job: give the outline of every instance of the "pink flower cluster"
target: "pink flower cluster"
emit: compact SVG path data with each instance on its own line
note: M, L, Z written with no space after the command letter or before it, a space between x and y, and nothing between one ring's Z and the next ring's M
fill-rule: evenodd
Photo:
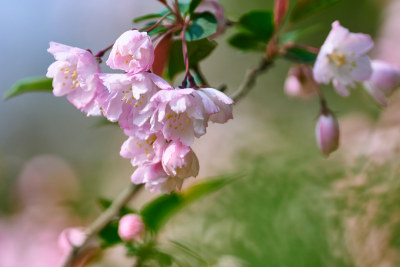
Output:
M232 118L232 108L233 100L218 90L211 88L175 88L160 77L150 72L154 59L154 49L151 39L146 33L135 30L131 30L122 34L115 42L106 63L110 68L124 71L124 73L110 74L102 74L97 59L88 51L52 42L48 51L53 54L56 60L49 68L47 76L53 78L54 96L60 96L67 95L67 99L76 107L87 114L93 116L101 114L113 122L118 122L128 138L123 144L120 153L122 157L130 159L133 166L137 167L132 176L132 182L136 184L145 183L146 189L168 193L181 187L184 179L197 175L199 171L199 162L194 152L190 147L195 139L205 134L209 122L223 123Z

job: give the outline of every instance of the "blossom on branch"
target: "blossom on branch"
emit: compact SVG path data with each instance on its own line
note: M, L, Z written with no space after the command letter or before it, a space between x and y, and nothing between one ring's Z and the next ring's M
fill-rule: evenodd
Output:
M73 104L78 109L90 115L101 115L95 98L103 92L104 88L97 75L101 72L100 67L95 58L90 52L79 48L68 46L50 41L50 47L47 51L55 56L56 61L49 66L46 76L53 79L53 94L58 97L66 95L69 102Z
M339 22L335 21L332 25L332 29L320 50L313 70L315 80L319 83L327 84L332 80L334 87L338 94L345 96L349 95L348 87L355 87L355 82L360 82L368 80L372 74L372 70L370 60L366 54L373 46L373 41L369 35L360 33L352 33L347 29L341 26Z

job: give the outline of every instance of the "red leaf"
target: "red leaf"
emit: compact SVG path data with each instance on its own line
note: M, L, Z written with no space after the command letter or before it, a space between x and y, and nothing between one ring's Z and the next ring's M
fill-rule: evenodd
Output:
M172 34L169 34L162 37L162 38L157 44L155 48L154 55L155 56L153 65L152 66L152 72L156 74L157 75L162 76L163 73L167 63L169 57L172 40Z
M289 6L289 0L275 0L274 9L274 22L276 29L279 28L287 13Z

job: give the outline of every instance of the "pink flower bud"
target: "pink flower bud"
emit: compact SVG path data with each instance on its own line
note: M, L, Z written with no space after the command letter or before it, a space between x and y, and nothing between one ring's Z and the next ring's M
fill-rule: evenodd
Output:
M287 12L289 8L289 0L275 0L274 7L274 23L276 28L278 28L280 27L282 22L286 16Z
M162 159L163 168L168 175L171 176L183 179L193 176L196 177L199 171L199 165L198 158L190 147L183 145L180 141L176 141L169 144L169 145L164 152Z
M339 126L337 120L331 112L328 111L321 113L316 126L316 136L318 145L321 152L327 156L338 148L339 144Z
M63 230L59 236L58 241L58 245L62 252L66 254L70 252L73 248L74 247L80 246L84 243L86 236L84 230L84 228L80 227L75 227L73 228L67 228Z
M298 65L290 68L288 75L285 82L284 89L286 94L293 97L304 99L309 99L313 97L319 90L319 86L314 79L311 68L305 65Z
M127 214L120 219L118 230L118 233L122 240L127 241L134 241L140 239L142 235L143 235L145 230L145 226L140 216L135 214Z
M377 102L384 106L388 106L388 101L386 97L393 93L396 88L400 86L400 67L383 61L378 60L374 60L372 63L372 69L373 71L370 79L364 83L365 88L374 98Z

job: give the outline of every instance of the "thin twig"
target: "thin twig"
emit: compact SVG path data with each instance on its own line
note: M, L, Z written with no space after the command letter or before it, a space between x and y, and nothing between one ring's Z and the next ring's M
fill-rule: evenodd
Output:
M86 230L86 238L81 246L75 247L71 251L66 257L61 267L69 267L73 266L74 261L79 255L83 248L88 244L90 240L98 234L112 219L116 217L122 208L140 191L143 185L138 185L130 184L125 190L120 193L112 203L109 208L104 211Z
M248 92L252 89L255 84L257 77L265 71L272 65L273 61L265 58L263 58L259 65L255 67L249 69L246 74L244 80L237 90L233 93L230 97L236 102L242 98L247 95Z

